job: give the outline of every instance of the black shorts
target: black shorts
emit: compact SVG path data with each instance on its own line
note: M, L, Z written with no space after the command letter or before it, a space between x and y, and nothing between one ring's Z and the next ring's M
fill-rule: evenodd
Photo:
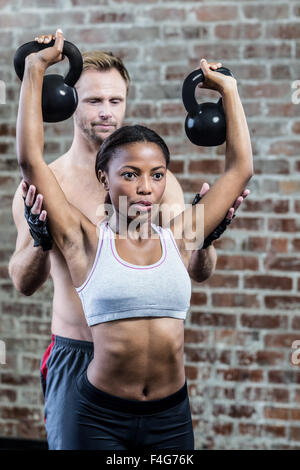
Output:
M44 361L48 367L45 391L45 415L49 449L82 450L128 450L137 449L143 451L147 451L159 449L188 450L194 450L194 438L188 393L186 384L177 392L161 399L143 401L127 399L106 393L92 385L88 380L86 372L87 367L93 356L93 344L88 342L72 340L55 336L53 345L48 360Z

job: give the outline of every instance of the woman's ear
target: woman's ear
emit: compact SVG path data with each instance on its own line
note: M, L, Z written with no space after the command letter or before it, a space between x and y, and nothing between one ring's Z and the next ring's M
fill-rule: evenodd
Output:
M107 178L103 171L102 170L98 170L98 179L101 184L102 184L103 188L107 191L109 190Z

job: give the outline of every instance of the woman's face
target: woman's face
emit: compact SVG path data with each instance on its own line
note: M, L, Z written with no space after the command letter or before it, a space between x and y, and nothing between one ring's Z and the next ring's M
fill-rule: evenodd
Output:
M165 157L161 149L157 144L149 142L139 142L127 144L116 150L115 154L109 163L108 173L99 171L99 180L103 183L105 180L105 187L109 189L109 194L113 205L118 215L126 217L128 221L139 218L139 220L152 219L157 215L159 209L158 207L164 192L166 184L166 174L167 170ZM139 201L144 201L144 204L138 204ZM119 199L121 196L127 197ZM147 206L145 203L152 204Z

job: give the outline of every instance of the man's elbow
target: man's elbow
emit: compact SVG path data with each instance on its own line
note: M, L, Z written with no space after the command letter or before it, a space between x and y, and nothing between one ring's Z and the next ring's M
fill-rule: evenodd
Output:
M215 269L214 269L207 271L203 271L200 273L196 273L189 271L189 274L191 278L194 282L200 283L204 282L210 278L211 277L212 277L215 271Z
M189 268L188 270L188 274L189 274L191 279L195 282L200 283L205 281L212 277L215 272L216 268L216 265L213 266L208 269L203 269L201 270L197 269L193 269Z
M34 294L37 289L31 283L30 287L25 281L23 277L18 272L18 270L16 264L15 264L13 259L12 259L9 264L8 268L8 272L14 286L17 291L22 294L26 296L30 296Z

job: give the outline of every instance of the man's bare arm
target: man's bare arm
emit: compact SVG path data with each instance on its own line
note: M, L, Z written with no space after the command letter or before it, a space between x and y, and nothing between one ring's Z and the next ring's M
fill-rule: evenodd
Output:
M212 245L205 249L195 250L192 255L189 265L188 272L192 280L196 282L203 282L213 275L217 260L217 256L215 248ZM169 170L167 172L167 181L165 191L161 203L163 213L164 204L171 208L174 207L173 213L171 213L171 217L174 217L180 213L185 209L184 197L182 189L175 175ZM160 220L160 225L162 225L162 220Z
M214 273L216 268L217 260L217 254L216 250L213 245L211 245L204 249L194 250L192 254L188 268L188 272L192 280L196 282L203 282L211 277Z
M9 274L16 289L23 294L27 296L31 295L42 286L49 276L51 265L49 251L44 252L42 248L33 246L33 240L30 234L28 225L24 215L24 204L22 196L21 183L15 194L12 207L14 221L18 232L17 234L16 247L9 263Z

